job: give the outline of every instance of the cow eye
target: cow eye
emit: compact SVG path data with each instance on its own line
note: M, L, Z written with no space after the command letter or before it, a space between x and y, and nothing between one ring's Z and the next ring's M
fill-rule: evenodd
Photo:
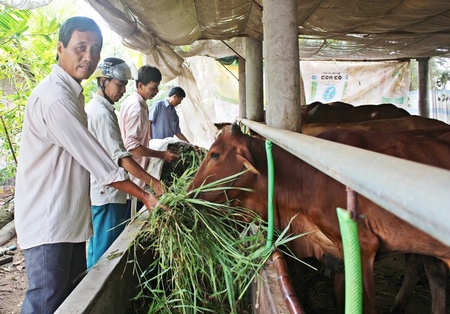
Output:
M213 159L218 159L220 155L219 153L211 153L210 158Z

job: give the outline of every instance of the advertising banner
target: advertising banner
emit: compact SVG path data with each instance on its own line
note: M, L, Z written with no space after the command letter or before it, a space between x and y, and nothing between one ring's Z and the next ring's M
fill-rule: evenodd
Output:
M343 101L354 105L371 104L391 103L401 107L407 107L410 81L410 69L409 62L363 62L301 61L300 65L302 74L304 81L306 102L309 104L315 101L326 103L337 101Z

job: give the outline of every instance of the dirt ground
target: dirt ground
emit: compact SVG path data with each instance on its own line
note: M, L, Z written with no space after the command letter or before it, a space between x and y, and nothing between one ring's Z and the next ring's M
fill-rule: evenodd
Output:
M22 301L27 287L27 280L25 270L24 258L21 250L18 248L14 251L10 251L11 255L8 254L4 255L0 254L0 313L5 314L20 313ZM0 186L0 228L8 223L12 218L12 216L14 205L12 201L14 192L14 186ZM0 248L3 249L13 245L17 245L17 239L15 236L8 240L9 237L12 234L8 232L3 236L0 244ZM10 230L5 228L0 231ZM11 257L12 261L7 262ZM7 240L4 244L3 242Z
M14 253L12 262L0 265L0 313L5 314L13 314L20 313L22 301L27 287L27 280L25 270L24 258L21 250L18 248ZM16 237L0 247L4 248L16 243Z
M404 259L402 255L392 257L376 262L375 267L375 273L378 313L388 313L394 301L396 295L402 283ZM336 313L335 303L333 298L334 294L332 281L329 277L311 270L305 273L305 282L306 292L302 301L303 306L308 314L320 314L324 313L331 314ZM407 308L406 314L418 314L431 313L431 297L426 276L423 271L417 284ZM450 283L447 279L447 300L450 300L450 291L449 287ZM447 304L447 313L450 314L450 306Z

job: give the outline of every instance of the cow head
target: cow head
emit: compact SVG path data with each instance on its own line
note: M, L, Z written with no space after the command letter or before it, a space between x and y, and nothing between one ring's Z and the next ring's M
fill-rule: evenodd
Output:
M216 140L212 145L197 172L189 189L192 190L213 182L232 176L230 179L218 184L219 190L199 193L197 197L213 202L220 203L238 199L242 202L243 194L250 193L249 189L253 188L254 182L256 177L261 175L255 164L253 154L250 148L252 140L256 140L242 133L237 123L224 128ZM242 203L237 205L243 205Z

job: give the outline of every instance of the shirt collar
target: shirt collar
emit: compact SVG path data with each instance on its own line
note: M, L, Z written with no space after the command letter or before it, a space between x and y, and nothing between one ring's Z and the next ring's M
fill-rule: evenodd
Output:
M138 97L139 103L140 103L142 107L146 107L146 108L148 107L145 99L137 92L135 92L137 99Z
M60 66L58 64L54 64L53 66L52 64L52 71L62 80L69 86L71 91L73 91L77 96L81 96L79 95L82 94L83 90L82 86L72 77Z
M170 104L168 100L169 99L164 99L164 104L166 108L171 107L173 108Z
M116 111L115 110L115 109L111 103L105 98L97 93L93 93L92 95L92 99L93 99L104 106L107 109L112 112Z

